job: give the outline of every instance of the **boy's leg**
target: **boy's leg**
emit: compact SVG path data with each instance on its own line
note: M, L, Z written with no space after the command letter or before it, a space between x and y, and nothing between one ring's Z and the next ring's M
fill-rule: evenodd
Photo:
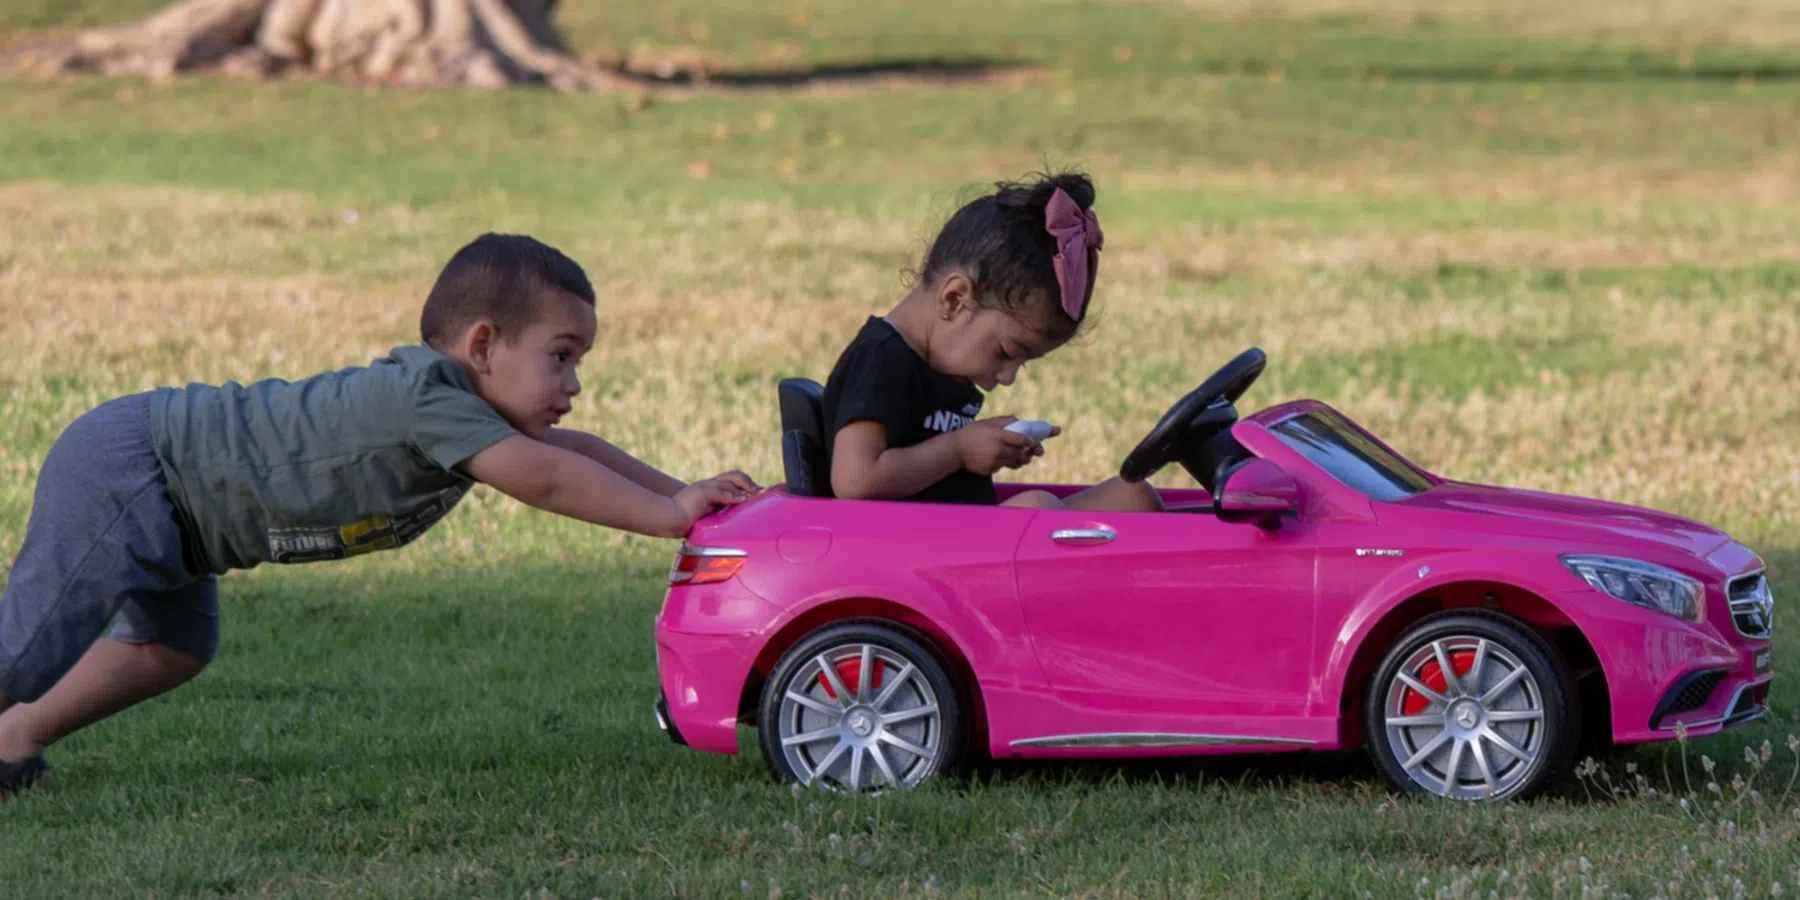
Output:
M18 761L38 755L46 747L86 726L174 688L198 675L215 656L218 640L217 580L210 577L178 591L125 603L112 636L93 643L77 664L36 702L20 704L0 715L0 761Z
M1120 511L1159 512L1165 508L1160 495L1148 481L1130 483L1116 477L1071 495L1065 500L1066 508L1095 511Z
M149 437L148 398L141 395L107 402L73 422L52 447L41 470L24 539L0 599L0 691L13 702L0 719L0 737L16 747L30 747L30 735L18 727L46 710L27 711L81 663L85 677L69 687L75 697L95 700L94 681L148 674L152 682L142 687L118 684L120 692L140 693L168 682L101 651L89 665L85 657L124 603L139 605L185 595L203 581L187 570L182 551L182 538ZM58 724L79 721L84 715L52 703L48 709ZM120 706L125 693L99 698L101 710ZM16 763L9 752L0 754L0 761Z
M23 761L38 756L49 745L86 726L170 690L197 675L207 663L161 644L132 644L108 638L97 641L70 672L37 702L18 704L0 716L0 761Z

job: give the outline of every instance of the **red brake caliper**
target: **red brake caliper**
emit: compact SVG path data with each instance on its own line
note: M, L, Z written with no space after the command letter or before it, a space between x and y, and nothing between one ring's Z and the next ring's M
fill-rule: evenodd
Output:
M851 692L855 691L860 678L860 657L852 657L838 662L835 667L841 681ZM871 688L880 688L883 679L884 667L881 660L878 658L874 660L874 669L871 679ZM819 683L829 697L836 699L836 694L822 672L818 677Z
M1421 682L1434 691L1443 692L1448 684L1436 659L1432 659L1426 662L1419 670L1417 676ZM1415 715L1427 709L1430 703L1426 696L1408 688L1402 704L1402 715ZM1475 653L1471 650L1460 650L1449 653L1452 666L1459 679L1468 674L1473 664Z

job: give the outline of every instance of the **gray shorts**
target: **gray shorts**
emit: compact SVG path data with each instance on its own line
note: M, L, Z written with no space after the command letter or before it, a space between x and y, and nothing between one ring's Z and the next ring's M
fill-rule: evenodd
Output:
M33 702L65 675L112 623L112 638L129 643L160 643L207 662L215 655L220 634L216 576L190 570L183 553L183 537L150 436L150 395L138 394L107 401L74 420L51 447L40 471L25 536L0 597L0 694L19 702Z

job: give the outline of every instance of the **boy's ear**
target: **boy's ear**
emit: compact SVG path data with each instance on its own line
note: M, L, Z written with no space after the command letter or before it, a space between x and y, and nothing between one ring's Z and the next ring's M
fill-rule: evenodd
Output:
M941 319L951 320L965 310L973 311L976 305L973 294L973 283L967 274L960 271L952 271L941 280L936 295L936 312Z
M483 374L488 374L494 347L498 340L497 329L491 321L481 317L466 330L460 343L464 358L475 370Z

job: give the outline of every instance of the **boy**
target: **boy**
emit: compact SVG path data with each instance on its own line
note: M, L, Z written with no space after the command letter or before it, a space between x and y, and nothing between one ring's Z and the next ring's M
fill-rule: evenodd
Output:
M218 641L217 575L258 565L346 558L408 544L439 521L477 481L550 513L648 535L679 537L713 507L740 503L758 487L739 471L686 485L592 435L556 427L580 389L575 367L596 340L595 292L580 265L530 237L486 234L459 250L444 268L423 306L420 345L398 347L382 360L301 380L168 388L107 401L76 420L51 447L40 473L26 534L0 600L0 800L27 788L49 772L41 751L66 735L190 680L212 660Z

